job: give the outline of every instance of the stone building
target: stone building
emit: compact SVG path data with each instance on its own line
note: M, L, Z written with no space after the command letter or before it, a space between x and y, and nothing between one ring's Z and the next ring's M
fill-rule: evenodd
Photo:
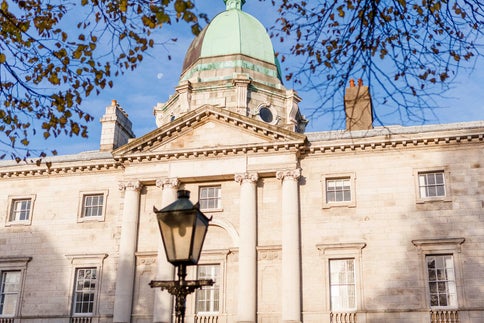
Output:
M254 18L241 10L243 0L227 0L227 10L215 17L188 49L179 83L170 99L154 108L158 129L134 139L127 113L114 100L103 117L99 151L88 151L73 155L53 157L40 166L0 162L0 323L27 322L171 322L172 300L168 293L149 288L151 279L173 279L173 267L166 260L153 208L161 208L175 200L178 188L188 190L211 220L199 265L189 268L189 278L213 278L217 283L192 294L187 301L187 322L213 323L250 322L343 322L347 323L420 322L484 322L484 122L408 127L373 127L369 90L361 83L349 85L346 95L347 130L303 133L307 122L298 109L299 96L282 84L278 63L265 28Z

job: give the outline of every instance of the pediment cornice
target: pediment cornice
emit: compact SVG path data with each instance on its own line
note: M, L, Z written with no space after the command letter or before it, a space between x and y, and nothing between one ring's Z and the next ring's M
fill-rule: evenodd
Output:
M285 150L298 151L306 146L306 136L277 126L272 125L220 108L207 105L184 115L178 119L126 144L113 152L114 159L123 161L146 160L169 158L186 158L202 156L210 156L256 152L263 152ZM238 130L261 138L261 142L244 144L210 145L199 148L190 147L177 149L170 149L159 152L157 148L177 137L181 137L190 129L198 126L208 121L215 121L234 128Z

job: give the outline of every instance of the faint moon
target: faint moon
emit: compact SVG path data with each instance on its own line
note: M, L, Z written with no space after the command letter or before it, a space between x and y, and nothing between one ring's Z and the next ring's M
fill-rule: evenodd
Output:
M162 79L164 75L163 73L158 73L157 76L158 79Z

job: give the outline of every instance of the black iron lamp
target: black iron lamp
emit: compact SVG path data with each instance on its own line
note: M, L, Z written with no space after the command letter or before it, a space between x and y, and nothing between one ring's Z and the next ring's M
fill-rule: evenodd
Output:
M195 265L198 263L210 220L199 210L198 203L194 206L189 199L189 191L185 190L178 190L178 200L158 211L154 206L154 211L157 215L157 220L164 245L166 254L168 261L176 267L178 279L177 281L151 281L149 285L153 288L158 287L169 292L176 297L175 312L176 322L180 323L184 322L186 297L187 295L204 286L210 286L214 284L214 280L186 280L186 266Z

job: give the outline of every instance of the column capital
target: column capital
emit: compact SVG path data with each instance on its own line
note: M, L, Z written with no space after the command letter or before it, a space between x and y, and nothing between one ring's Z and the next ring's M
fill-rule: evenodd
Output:
M280 180L293 180L297 181L300 178L301 174L301 170L300 168L296 168L296 169L289 170L285 170L277 171L276 174L276 178Z
M254 172L247 172L243 173L239 173L234 175L234 181L240 184L248 182L255 183L258 181L258 173Z
M175 189L179 187L180 183L179 179L175 177L173 178L167 178L157 179L156 181L156 185L157 187L161 187L162 189L167 188L173 188Z
M140 191L142 187L142 185L140 181L136 180L134 180L130 181L120 182L118 188L120 189L118 190L135 191Z

